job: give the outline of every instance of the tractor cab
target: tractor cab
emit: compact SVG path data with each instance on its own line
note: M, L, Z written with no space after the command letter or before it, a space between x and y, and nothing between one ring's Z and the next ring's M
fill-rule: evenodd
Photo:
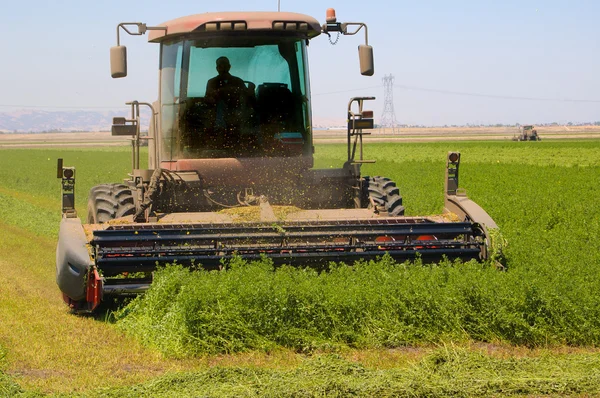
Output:
M113 77L126 77L126 50L120 43L119 33L121 29L132 35L149 33L148 41L161 45L159 99L151 107L156 118L151 129L149 168L181 169L181 165L173 166L179 160L284 158L287 165L301 163L300 169L312 167L312 136L310 92L306 50L309 40L324 32L354 34L364 27L366 41L366 26L361 23L337 23L334 10L329 9L326 23L322 27L316 19L303 14L280 12L228 12L199 14L176 19L151 28L141 23L123 23L117 27L117 46L111 49L111 71ZM366 44L359 46L361 74L373 75L372 48ZM135 129L122 126L130 121L118 117L114 131L135 135ZM348 26L357 26L356 32L349 30Z

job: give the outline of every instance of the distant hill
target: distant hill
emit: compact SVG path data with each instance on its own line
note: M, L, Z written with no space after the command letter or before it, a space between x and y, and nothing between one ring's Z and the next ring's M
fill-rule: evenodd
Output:
M123 108L123 110L114 111L110 110L104 111L73 110L63 111L23 110L18 110L6 112L0 112L0 133L26 133L49 132L76 132L99 131L109 131L112 123L112 118L116 116L124 116L129 117L129 108ZM324 118L314 117L313 124L315 128L327 128L335 126L344 126L346 121L342 119ZM149 114L142 108L142 130L147 130L149 119Z
M129 109L125 108L121 111L79 111L75 110L63 111L20 110L5 112L0 112L0 132L5 133L14 133L19 132L23 133L42 132L74 132L97 131L110 131L113 116L124 116L129 117ZM148 125L148 117L142 114L142 129L146 129Z

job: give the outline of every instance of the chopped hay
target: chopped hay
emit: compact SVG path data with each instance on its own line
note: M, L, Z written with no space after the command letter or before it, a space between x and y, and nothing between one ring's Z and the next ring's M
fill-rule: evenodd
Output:
M256 206L245 206L243 207L237 207L224 209L217 212L230 216L234 222L256 222L261 221L260 216L260 207ZM294 206L272 206L273 211L278 220L283 221L287 218L288 214L300 211L302 210Z

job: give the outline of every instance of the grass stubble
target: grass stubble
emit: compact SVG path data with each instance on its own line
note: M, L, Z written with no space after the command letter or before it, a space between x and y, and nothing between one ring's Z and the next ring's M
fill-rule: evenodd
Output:
M180 296L216 293L225 312L211 314L209 338L218 344L208 345L207 340L182 345L183 336L192 340L201 327L201 317L212 312L215 302L157 295L154 299L168 317L179 310L182 323L161 321L164 327L151 338L120 331L128 321L135 330L135 317L151 316L150 295L129 309L130 316L114 324L69 315L55 289L53 256L56 234L59 186L55 176L54 161L59 155L79 168L77 208L84 214L87 189L94 184L120 180L127 171L130 157L122 151L97 153L92 151L9 150L0 157L0 222L3 229L0 250L0 395L60 393L88 396L330 396L562 395L599 393L598 316L598 250L594 250L600 231L598 210L588 205L599 196L593 178L599 174L600 146L595 141L551 143L501 143L421 144L381 145L372 147L380 161L364 173L387 175L398 182L411 215L440 212L444 152L460 148L462 152L461 184L496 219L508 241L509 271L500 273L472 265L425 267L388 266L398 274L378 273L378 277L403 276L403 284L364 284L362 293L348 271L344 278L323 275L321 285L308 280L305 291L296 289L297 308L275 304L275 298L291 301L292 286L269 281L264 264L257 266L263 285L251 276L252 267L235 267L226 274L195 274L203 288L188 283ZM337 165L343 156L343 146L325 146L317 163ZM248 296L254 284L270 289L272 294ZM108 157L112 159L103 171L88 166ZM329 300L319 314L314 307L324 295ZM286 277L298 282L302 275L288 269ZM185 309L191 310L204 309L192 317L181 317ZM309 322L314 315L330 329ZM153 321L160 323L161 311L155 311ZM273 333L260 333L260 323ZM384 318L396 327L382 326ZM11 173L15 166L26 173ZM219 282L206 290L208 281ZM139 311L145 304L148 314ZM392 297L396 306L386 303Z

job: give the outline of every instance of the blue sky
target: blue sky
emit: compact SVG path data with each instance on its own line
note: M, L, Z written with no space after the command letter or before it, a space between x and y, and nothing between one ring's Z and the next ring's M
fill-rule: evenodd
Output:
M378 98L372 105L377 118L383 110L383 76L390 73L395 77L394 106L396 118L400 123L435 125L475 123L505 123L580 122L600 120L600 1L572 0L441 1L331 0L327 3L314 0L281 0L281 10L309 14L323 22L326 8L335 7L339 20L368 23L370 44L374 47L376 75L370 78L359 75L357 47L364 40L362 35L344 37L333 47L324 34L312 41L309 50L314 116L319 119L344 120L348 99L353 96L373 95ZM276 11L278 0L200 2L196 1L94 1L80 0L24 1L3 3L0 18L2 54L0 65L0 111L11 111L23 106L45 109L69 107L87 109L119 109L128 100L153 102L157 95L158 46L147 43L146 38L124 36L121 42L129 48L129 77L111 80L109 70L109 48L116 44L116 24L125 21L139 21L154 25L179 16L214 11Z

